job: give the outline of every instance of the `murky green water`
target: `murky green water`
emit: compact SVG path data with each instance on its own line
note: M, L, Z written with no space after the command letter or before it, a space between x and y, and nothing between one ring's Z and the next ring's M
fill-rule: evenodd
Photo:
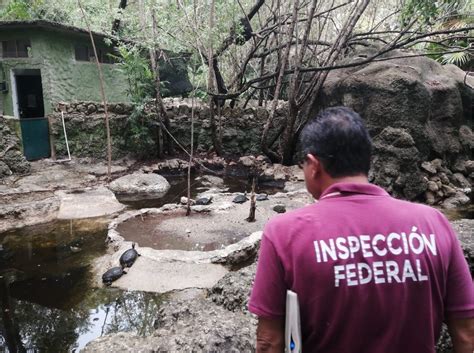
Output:
M90 268L93 259L103 255L106 250L105 240L109 218L92 219L54 222L7 232L0 235L0 352L65 352L78 351L93 339L109 333L121 331L132 331L142 335L151 332L158 308L164 296L142 292L129 292L111 288L92 288ZM164 198L123 202L132 208L159 207L166 203L175 203L186 194L187 180L182 177L170 177L171 188ZM225 178L224 187L231 192L239 192L250 191L252 181L238 178ZM267 184L257 185L257 191L271 193L278 192L283 185ZM193 179L192 197L212 187Z
M119 198L118 196L119 201L127 205L132 208L138 209L143 208L157 208L163 206L164 204L177 203L179 202L182 196L187 196L187 182L186 177L166 176L171 186L170 189L164 197L157 199L143 199L133 201ZM200 180L196 180L194 175L191 184L191 198L196 198L197 195L213 187L222 189L230 193L238 192L243 193L246 191L250 193L252 186L252 180L249 178L243 178L228 176L223 178L224 184L220 186L219 185L213 186L207 185ZM284 186L284 182L258 182L256 185L256 193L262 193L273 194L282 190Z
M104 334L120 331L133 331L139 334L145 334L151 332L156 312L162 300L162 296L142 292L128 292L110 288L92 288L91 283L90 266L91 260L105 253L106 219L75 221L61 221L0 234L0 307L1 311L0 330L0 352L61 352L78 351L90 341Z

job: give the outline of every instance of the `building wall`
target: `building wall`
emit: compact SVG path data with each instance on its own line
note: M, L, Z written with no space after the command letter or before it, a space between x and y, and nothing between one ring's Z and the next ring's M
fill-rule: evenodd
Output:
M40 29L36 30L13 30L7 31L3 29L0 33L0 40L14 39L30 39L31 45L31 54L29 58L8 58L0 59L0 79L6 79L9 86L8 94L0 93L0 97L3 98L3 115L13 115L12 87L11 74L12 69L40 69L42 78L44 100L45 104L45 114L50 114L54 105L58 102L64 101L68 102L81 101L101 101L99 78L97 68L94 62L75 61L74 47L81 44L90 45L90 41L86 35L64 33ZM128 85L125 77L117 70L115 65L107 64L102 64L104 76L106 97L109 102L129 102L126 90ZM97 45L106 46L97 40Z

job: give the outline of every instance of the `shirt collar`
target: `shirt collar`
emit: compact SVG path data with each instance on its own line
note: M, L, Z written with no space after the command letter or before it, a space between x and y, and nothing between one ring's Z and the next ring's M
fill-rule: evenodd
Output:
M325 196L329 194L335 193L348 194L346 193L353 194L361 194L379 196L390 196L385 190L380 187L373 184L367 183L359 183L339 182L341 183L336 183L327 188L321 195L320 199Z

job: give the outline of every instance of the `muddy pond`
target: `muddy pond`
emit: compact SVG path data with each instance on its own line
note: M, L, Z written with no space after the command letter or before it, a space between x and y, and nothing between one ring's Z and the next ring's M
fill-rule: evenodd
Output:
M125 291L110 287L93 288L90 267L93 259L103 255L106 251L107 226L111 218L96 218L92 219L59 221L10 231L0 234L0 352L79 352L89 341L106 334L121 331L133 331L143 335L152 331L156 313L161 303L168 296L136 291ZM180 177L167 177L172 187L162 199L120 200L130 208L135 209L161 206L167 203L177 203L186 192L187 181ZM225 178L220 188L230 192L250 191L250 183L247 179ZM192 197L213 187L198 180L192 180ZM257 191L271 194L281 190L282 184L258 184ZM189 248L185 238L177 241L168 239L163 248ZM223 242L215 239L208 243L210 247L216 248L222 246ZM140 244L146 247L153 244Z
M59 221L12 231L0 234L0 352L77 352L92 340L106 334L121 331L133 331L144 336L152 331L156 313L161 303L168 296L136 291L124 291L109 287L93 288L90 267L93 259L105 254L108 218ZM163 199L124 201L130 208L159 207L166 203L176 203L185 193L186 181L181 178L171 178L170 182L172 187ZM224 180L224 187L230 192L238 192L249 191L249 181L234 178ZM259 186L257 191L271 194L281 190L281 185L264 184ZM186 244L186 239L182 239L177 243L171 239L163 247L168 247L188 249L192 244ZM195 180L193 184L192 197L210 188ZM466 212L448 214L450 218L472 218L472 208ZM222 241L209 238L209 249L222 246ZM146 247L154 244L140 244Z

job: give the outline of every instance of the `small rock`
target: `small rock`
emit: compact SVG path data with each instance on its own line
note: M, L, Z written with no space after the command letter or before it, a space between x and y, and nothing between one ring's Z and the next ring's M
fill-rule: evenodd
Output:
M97 110L96 106L93 104L89 104L87 107L87 114L89 115L95 113Z
M469 204L470 202L470 198L462 192L461 191L457 191L454 195L444 200L442 204L443 207L448 209L452 209Z
M439 173L439 175L440 179L443 184L449 184L450 182L450 181L447 175L445 174L447 173L441 172L443 173Z
M244 156L239 158L239 163L247 167L251 167L255 166L256 162L256 161L255 157L251 156Z
M286 212L286 208L285 205L280 204L273 206L273 210L278 213L284 213Z
M83 104L79 104L76 109L77 111L81 113L85 113L87 111L87 107Z
M468 160L470 161L466 161L465 164L466 173L469 174L470 174L474 173L474 160Z
M426 161L422 163L421 168L429 173L433 175L436 174L437 171L435 166L432 165L432 163Z
M458 158L452 168L454 172L466 173L466 165L467 161L465 159L461 158Z
M438 159L435 159L431 161L431 165L435 168L436 168L437 171L441 170L441 169L443 165L443 163L442 159L436 158Z
M463 174L459 173L454 173L453 176L454 181L456 185L462 188L469 188L471 185L469 181L465 178Z
M443 185L442 189L444 196L448 197L456 194L456 190L452 187L448 185Z
M427 204L431 205L435 204L436 200L435 196L432 191L427 191L425 194Z
M431 192L435 192L439 190L439 188L436 182L432 181L429 181L428 184L428 190L433 191Z
M180 198L180 203L183 205L187 205L188 203L188 198L183 196L183 197ZM191 205L194 205L195 203L195 202L192 198L191 200Z

